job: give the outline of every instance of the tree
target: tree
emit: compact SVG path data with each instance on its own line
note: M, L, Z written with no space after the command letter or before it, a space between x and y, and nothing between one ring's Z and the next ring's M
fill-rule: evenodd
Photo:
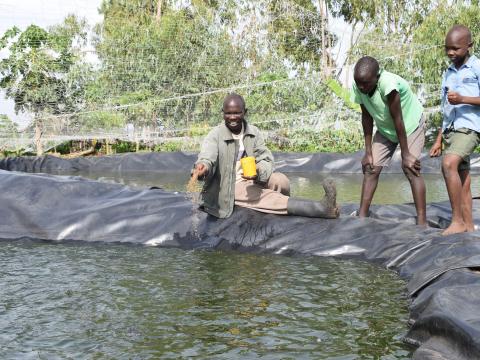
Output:
M47 30L35 25L31 25L23 31L15 27L6 31L0 41L0 49L8 51L8 57L0 61L0 87L4 89L7 97L14 100L16 112L29 112L33 114L35 127L37 152L40 156L43 152L41 143L42 127L42 118L48 114L59 114L75 110L78 105L77 99L72 96L72 92L78 95L82 92L74 89L80 85L67 80L69 72L80 58L75 48L86 39L85 23L70 15L65 20L63 24Z
M470 28L473 39L475 53L479 54L478 49L480 42L480 7L478 5L461 5L455 3L452 5L444 4L433 11L416 30L413 37L412 47L417 48L428 48L428 51L418 51L414 53L413 62L415 80L431 84L440 84L443 71L445 70L449 63L444 50L444 43L446 34L451 27L456 24L461 24Z

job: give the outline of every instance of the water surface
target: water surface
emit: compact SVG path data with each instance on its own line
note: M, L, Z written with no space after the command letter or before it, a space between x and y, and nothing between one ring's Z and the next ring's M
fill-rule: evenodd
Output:
M409 359L410 351L400 340L406 330L407 308L403 282L393 273L368 263L312 257L294 257L199 251L120 245L84 244L55 244L19 241L0 243L0 359L300 359Z
M322 173L318 174L308 173L286 173L290 180L292 196L303 197L313 199L320 199L323 195L323 190L321 186L321 181L326 178L333 178L337 185L338 198L339 202L359 203L360 199L361 188L363 176L359 174L332 174ZM94 173L85 172L80 174L86 177L103 181L120 183L137 187L143 187L158 186L170 191L184 191L189 180L189 173L177 173L159 174L144 172L118 174ZM373 200L373 204L397 204L413 202L410 185L403 174L382 174ZM443 177L438 174L424 174L427 191L427 202L448 201L448 195ZM480 196L480 176L474 175L471 186L473 196Z

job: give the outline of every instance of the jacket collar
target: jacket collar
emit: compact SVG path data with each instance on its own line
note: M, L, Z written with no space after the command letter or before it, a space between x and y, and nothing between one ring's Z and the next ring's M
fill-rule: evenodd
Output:
M220 125L220 129L221 139L225 141L229 140L233 140L232 133L230 129L228 129L224 122ZM254 135L252 128L248 124L246 120L245 119L243 123L244 127L244 135L256 136Z

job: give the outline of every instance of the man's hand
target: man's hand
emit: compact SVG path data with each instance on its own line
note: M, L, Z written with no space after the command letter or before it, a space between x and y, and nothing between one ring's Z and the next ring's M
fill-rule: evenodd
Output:
M414 174L414 175L418 177L420 175L421 165L419 160L409 153L405 153L407 154L402 154L402 168L407 170Z
M437 157L441 155L442 153L442 146L441 142L437 142L437 140L432 146L429 153L430 155L430 157Z
M198 163L200 164L196 164L194 169L194 173L196 173L198 178L201 178L208 174L208 169L206 165L202 163Z
M450 91L447 94L447 99L450 104L455 105L461 104L465 101L463 101L463 96L456 92Z
M364 157L362 159L361 163L362 167L362 171L365 175L366 172L372 173L374 169L373 164L373 157L371 153L365 153Z

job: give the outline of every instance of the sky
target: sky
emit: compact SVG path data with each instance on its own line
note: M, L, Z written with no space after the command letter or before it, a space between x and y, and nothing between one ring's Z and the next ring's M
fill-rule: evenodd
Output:
M35 24L41 27L46 27L61 23L66 16L73 13L79 17L86 18L90 26L94 25L102 20L102 16L97 12L102 0L0 0L0 35L10 28L16 26L23 30L31 24ZM334 52L339 54L337 59L339 64L343 64L347 49L348 39L350 38L351 28L346 23L339 19L332 19L330 22L330 30L336 34L342 41L334 48ZM7 114L9 118L21 125L25 126L29 122L31 117L27 114L15 114L13 101L6 99L0 94L0 114ZM345 83L349 84L345 79L341 79Z

